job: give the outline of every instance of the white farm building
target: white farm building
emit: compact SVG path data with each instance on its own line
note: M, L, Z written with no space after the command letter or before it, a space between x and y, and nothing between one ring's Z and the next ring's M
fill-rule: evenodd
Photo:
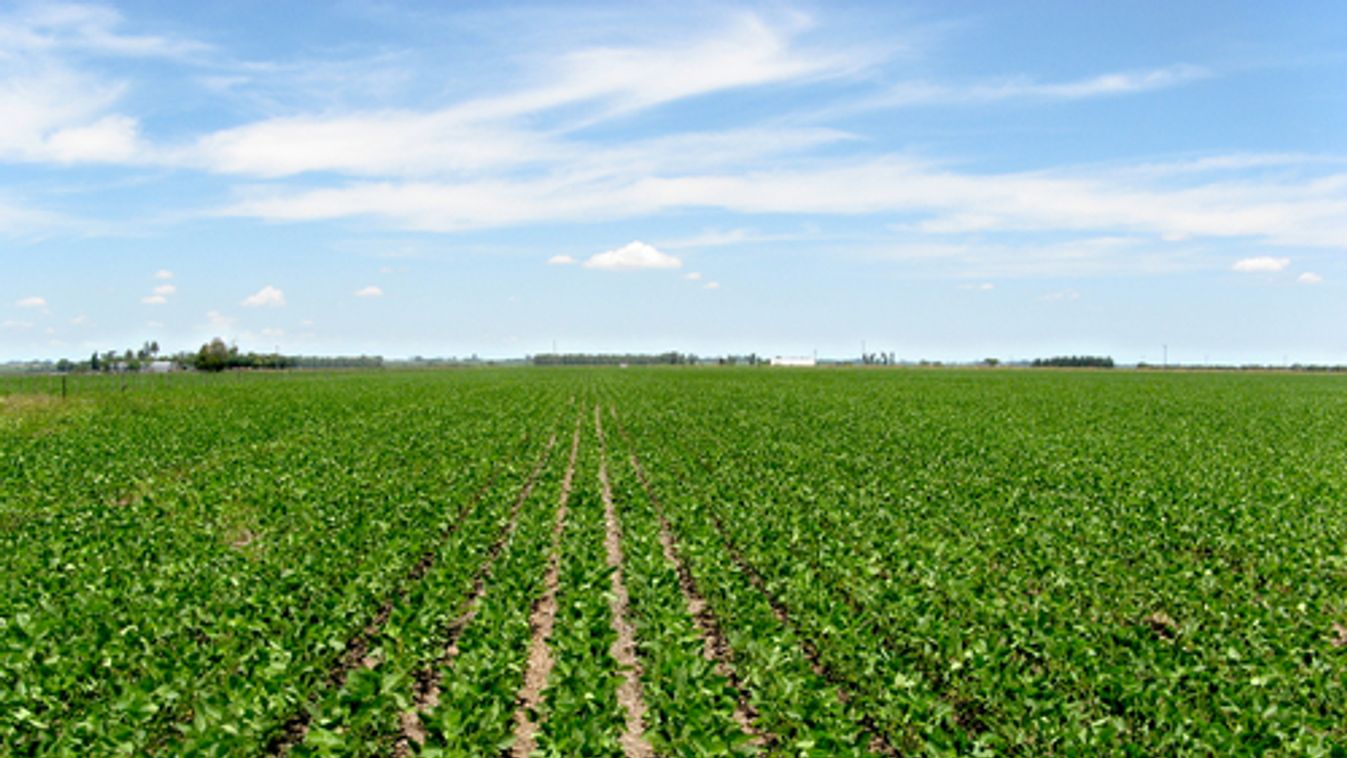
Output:
M799 367L812 367L816 365L816 359L812 357L788 356L777 356L772 358L770 362L772 366Z

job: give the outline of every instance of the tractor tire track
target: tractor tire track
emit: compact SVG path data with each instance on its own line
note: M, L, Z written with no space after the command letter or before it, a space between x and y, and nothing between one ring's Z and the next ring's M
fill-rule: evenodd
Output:
M514 718L515 725L514 740L510 754L516 758L526 758L535 751L537 734L540 724L533 717L542 703L542 695L555 662L548 645L555 624L560 565L561 540L566 524L567 510L580 443L580 417L577 417L568 464L563 479L554 523L543 596L535 603L529 622L532 633L524 682L517 699L518 705Z
M410 587L423 579L434 565L439 550L461 525L464 518L476 508L495 483L497 473L493 471L486 484L476 494L468 506L461 511L458 518L443 530L435 545L424 553L392 595L384 601L371 621L356 635L349 640L343 653L328 675L329 686L335 688L343 686L350 673L358 667L375 668L379 662L368 657L369 647L388 620L396 603L406 595ZM264 753L275 756L284 755L305 740L312 716L308 707L302 707L292 716L267 746ZM553 433L541 454L526 487L530 488L550 452L557 436ZM317 689L310 694L309 703L314 702L319 694Z
M647 708L642 695L640 679L641 667L635 653L635 631L627 616L629 597L623 580L622 563L621 529L614 506L612 492L607 470L607 456L600 407L596 404L594 414L595 428L600 447L599 470L605 525L605 545L608 566L612 568L610 605L613 631L618 635L611 648L611 655L618 662L622 679L617 692L617 698L626 715L626 727L620 739L625 755L631 758L650 758L655 754L644 734L644 718Z
M679 554L677 540L659 499L655 494L625 429L622 425L614 407L610 406L610 414L618 426L619 431L632 449L629 461L656 513L661 527L659 537L666 561L674 567L688 612L701 639L705 658L715 664L716 673L728 680L736 695L737 702L733 717L741 729L750 739L749 744L759 748L770 749L776 742L774 737L756 726L758 717L750 702L747 690L733 667L733 652L707 602L700 593L689 569Z
M549 458L557 440L555 431L550 437L540 457L512 505L507 523L489 549L477 573L463 611L448 627L445 651L434 665L418 673L414 690L414 707L400 715L400 735L394 750L395 755L408 755L411 744L423 745L427 734L419 717L439 704L441 670L450 666L458 653L458 642L467 627L475 617L482 598L486 592L493 567L517 527L520 511L532 493L539 477Z

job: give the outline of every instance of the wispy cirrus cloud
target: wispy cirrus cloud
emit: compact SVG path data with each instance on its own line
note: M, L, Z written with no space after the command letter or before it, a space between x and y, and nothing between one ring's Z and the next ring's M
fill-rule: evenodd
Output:
M150 149L141 141L138 118L113 111L131 86L127 81L109 77L91 59L158 59L178 61L206 52L210 47L186 37L125 32L126 21L119 11L102 4L59 3L20 3L0 14L0 114L0 159L63 164L88 162L109 163L142 163L152 160Z
M1077 172L1068 169L1038 172L972 173L893 156L844 162L810 162L794 167L723 174L570 176L463 182L365 182L318 190L266 188L253 191L223 213L279 221L318 220L365 216L402 228L448 231L562 220L634 218L679 209L715 209L744 214L817 214L843 216L901 214L917 216L916 230L936 238L974 233L1048 231L1105 234L1147 234L1171 240L1248 238L1276 245L1334 247L1347 242L1347 174L1300 178L1279 176L1250 180L1213 178L1180 186L1136 180L1125 173Z
M208 51L209 46L197 40L175 35L132 33L123 30L127 25L125 17L117 10L106 5L89 3L45 2L19 2L0 15L0 50L30 55L63 51L71 51L84 55L94 54L130 58L182 58Z
M820 119L842 117L875 110L935 106L970 106L1012 102L1035 102L1081 100L1137 94L1188 85L1215 76L1209 68L1188 64L1177 64L1144 70L1112 72L1078 79L1052 82L1025 77L1011 77L958 84L923 81L905 81L892 86L880 94L864 97L819 111L811 118Z

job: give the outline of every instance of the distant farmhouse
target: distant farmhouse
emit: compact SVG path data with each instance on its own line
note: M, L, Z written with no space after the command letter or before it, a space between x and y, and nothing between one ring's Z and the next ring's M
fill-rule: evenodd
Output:
M817 362L815 358L806 356L776 356L771 359L770 364L773 366L796 367L811 367L816 366Z

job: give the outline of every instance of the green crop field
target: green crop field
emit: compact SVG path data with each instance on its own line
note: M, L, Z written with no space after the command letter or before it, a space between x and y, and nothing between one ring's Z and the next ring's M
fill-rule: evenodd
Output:
M1109 371L632 368L279 373L72 379L64 399L57 377L0 380L0 753L14 755L424 755L1021 754L1347 754L1347 379L1330 376Z

